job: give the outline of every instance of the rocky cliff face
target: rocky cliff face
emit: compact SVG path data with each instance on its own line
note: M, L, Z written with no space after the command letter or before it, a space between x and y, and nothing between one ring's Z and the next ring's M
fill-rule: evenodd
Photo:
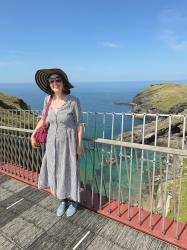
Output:
M160 114L187 114L187 84L155 84L146 89L134 97L133 102L137 104L134 108L134 112L138 114L137 115L137 117L141 118L143 117L138 115L139 114L148 113L155 114L159 113ZM170 147L175 148L181 148L182 137L183 133L183 118L176 118L172 118L171 135L170 143ZM163 117L158 119L158 128L157 132L158 138L157 145L168 147L168 139L169 121L168 117L164 118ZM146 120L145 139L145 144L154 144L155 136L155 117ZM140 125L135 127L134 132L134 142L138 143L142 143L142 134L143 132L142 125ZM123 137L125 141L130 141L131 136L131 132L125 133ZM187 136L187 125L185 133Z
M156 84L152 85L134 97L133 101L136 105L134 108L134 112L141 113L170 113L175 114L183 112L187 107L187 84L171 84L167 83L165 84Z
M137 115L142 113L171 114L182 114L187 115L187 84L155 84L157 85L152 85L134 97L133 102L137 104L134 110L138 117L142 118L142 115ZM171 136L168 145L169 131L169 118L167 117L158 119L157 140L157 146L161 146L181 149L182 148L187 149L187 123L184 131L183 126L184 116L178 117L171 116ZM175 213L173 204L179 200L179 192L173 191L176 183L179 188L179 179L181 166L183 165L183 175L181 183L182 183L182 190L186 190L186 178L185 174L186 164L186 159L177 155L175 164L173 164L174 159L172 155L169 155L171 165L168 166L168 177L167 192L172 194L172 196L168 195L167 202L166 214L168 213L168 218L172 218ZM159 168L156 168L155 174L156 178L155 180L154 207L156 213L161 213L162 209L160 203L163 192L161 186L165 188L166 172L167 174L166 168L167 158L166 154L161 155L161 165L159 162ZM155 117L148 120L146 124L144 142L145 144L154 145L155 139ZM143 129L141 125L135 127L134 134L134 142L142 143L142 139ZM186 211L187 203L185 198L187 193L182 193L181 198L183 205L182 209L180 210L181 218L186 218ZM123 134L124 141L130 141L131 137L131 132ZM149 200L149 194L146 190L151 189L149 188L145 189L145 196L144 200ZM172 197L176 196L176 201L172 200L172 203L168 204L168 199L172 199ZM185 142L183 146L183 134L185 131ZM176 172L173 172L173 165L174 167ZM148 205L145 209L149 209Z
M7 94L1 93L0 94L0 109L18 109L29 110L31 109L30 106L21 99L16 96L12 96Z

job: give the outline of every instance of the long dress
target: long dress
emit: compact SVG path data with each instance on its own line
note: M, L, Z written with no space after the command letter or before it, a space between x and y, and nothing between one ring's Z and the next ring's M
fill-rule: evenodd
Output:
M46 149L43 157L39 176L38 181L38 189L49 188L52 194L60 200L67 198L70 198L75 201L80 202L80 160L76 160L76 153L78 138L78 132L77 128L82 122L82 115L80 101L78 97L73 96L69 94L66 97L65 102L56 113L50 105L48 113L48 120L50 124L46 144ZM42 119L44 119L45 110L47 105L48 95L45 96L42 114Z

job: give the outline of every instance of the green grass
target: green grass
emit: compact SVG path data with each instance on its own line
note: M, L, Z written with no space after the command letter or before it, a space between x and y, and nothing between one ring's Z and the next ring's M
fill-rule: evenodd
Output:
M144 105L149 106L151 106L155 107L163 112L167 112L173 107L181 104L187 102L187 84L172 84L168 83L166 84L160 84L151 86L142 92L141 95L142 96Z
M181 202L181 204L179 216L179 222L186 223L187 221L187 175L184 174L187 174L187 161L186 157L183 161L184 165L183 173L182 184ZM171 199L171 207L172 207L171 211L168 215L167 218L172 219L174 218L173 204L173 199ZM178 179L176 182L176 186L178 190L180 185L180 180ZM168 187L168 191L172 191L173 184L169 184Z
M17 111L12 112L12 111L9 112L5 110L1 118L1 125L3 126L12 127L30 129L34 129L38 121L38 115L37 111L34 115L30 112L24 111L23 110L20 114L20 111L15 112Z
M0 114L1 116L1 125L4 126L9 126L27 128L31 128L33 127L33 123L36 124L37 118L37 114L35 114L33 115L31 111L30 113L30 106L25 103L24 101L19 99L19 97L10 95L4 93L0 93L0 109L3 110ZM8 108L9 110L9 111L7 110ZM33 121L34 119L34 123Z
M13 109L28 109L26 110L30 109L30 106L23 102L21 104L20 100L21 98L3 93L0 92L0 108L3 108L8 109L6 108Z
M181 113L181 114L186 115L187 115L187 109L186 109L182 112Z

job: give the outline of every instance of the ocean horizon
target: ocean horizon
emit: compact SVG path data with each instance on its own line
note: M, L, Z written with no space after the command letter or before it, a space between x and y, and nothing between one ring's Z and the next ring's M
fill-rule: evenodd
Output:
M71 90L71 94L80 98L82 110L84 112L126 112L130 111L130 105L114 105L113 102L131 102L134 96L135 96L146 88L153 84L160 83L187 83L187 80L183 80L177 81L176 80L170 81L158 81L153 81L100 81L94 82L90 81L86 82L71 82L75 86ZM36 83L0 83L0 92L9 94L17 96L31 106L31 110L41 110L43 107L43 100L46 94L38 87Z
M74 84L75 88L72 90L71 95L74 95L80 98L82 110L84 112L107 112L111 113L114 112L118 113L131 111L129 105L114 105L113 102L116 101L132 102L133 97L152 84L158 83L160 82L149 82L133 82L134 84L127 82L117 82L109 83L105 82L79 83ZM27 104L31 105L33 110L42 110L44 98L46 94L34 83L26 84L22 83L14 84L0 84L0 92L1 92L17 96L24 100ZM103 138L102 115L98 116L97 124L95 127L94 114L89 118L89 126L87 126L87 114L83 114L83 121L85 130L83 134L85 138ZM132 204L137 205L139 200L140 173L137 169L137 160L133 157L132 162L131 198ZM106 119L104 138L107 139L117 139L121 134L121 115L115 115L115 120L113 132L112 131L112 115L108 115ZM124 200L128 201L128 176L125 166L127 164L123 156L121 163L122 165L121 176L124 176L121 180L121 188L125 191L123 195ZM144 164L142 176L144 181L142 187L142 192L144 195L142 202L146 203L148 195L148 184L149 186L148 171L149 165ZM86 163L84 157L81 158L82 173L88 172L90 177L93 170L92 158L90 153L88 155L88 159ZM105 163L104 168L103 175L105 179L106 192L109 193L110 177L110 170ZM124 122L123 133L130 132L132 127L132 116L125 116ZM112 181L117 184L119 177L118 166L116 162L112 168ZM96 175L100 178L101 171L100 164L97 156L95 167ZM113 198L118 199L118 188L114 184L113 193ZM134 126L142 124L142 120L136 118L134 122ZM120 154L120 147L114 149L118 158ZM149 159L153 159L154 157L153 153L149 152ZM138 159L141 159L141 151L137 151ZM88 145L88 140L83 140L86 149ZM99 153L102 149L102 145L98 145ZM127 155L131 155L129 150L127 147ZM93 150L93 143L91 140L91 147ZM108 153L111 149L108 144ZM159 160L159 153L156 154ZM87 163L87 170L84 169ZM89 181L88 183L88 191L89 189Z

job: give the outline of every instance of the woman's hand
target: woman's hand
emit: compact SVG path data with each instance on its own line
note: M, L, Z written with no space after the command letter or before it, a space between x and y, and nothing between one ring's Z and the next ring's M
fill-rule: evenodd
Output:
M33 148L39 148L40 146L38 142L36 140L34 136L34 134L32 134L31 139L31 144Z
M80 160L81 158L82 151L83 147L82 144L78 146L77 149L77 160Z

